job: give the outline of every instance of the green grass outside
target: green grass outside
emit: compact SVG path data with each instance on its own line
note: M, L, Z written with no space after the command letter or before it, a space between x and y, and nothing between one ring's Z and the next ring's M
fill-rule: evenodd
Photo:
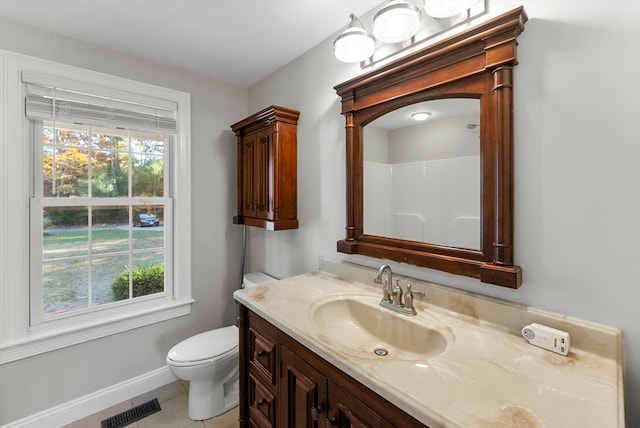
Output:
M88 232L84 230L68 230L58 231L49 229L44 237L44 270L43 274L44 284L44 314L61 313L88 307L88 291L87 258L73 260L55 261L63 257L84 256L88 255ZM129 231L125 229L109 228L97 228L92 231L92 306L113 302L111 286L124 270L129 268L129 254L105 254L123 251L128 251ZM158 249L150 252L134 253L133 260L134 268L163 262L164 231L134 228L132 239L134 250L149 249Z

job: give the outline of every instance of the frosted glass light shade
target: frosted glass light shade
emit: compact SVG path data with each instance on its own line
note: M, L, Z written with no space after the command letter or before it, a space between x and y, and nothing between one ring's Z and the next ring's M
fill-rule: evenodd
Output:
M420 10L411 4L404 0L392 0L374 15L373 28L373 34L376 39L386 43L396 43L407 40L416 34L420 28L422 16Z
M424 0L424 7L427 14L435 18L446 18L455 16L467 11L472 6L480 0Z
M351 22L345 31L340 34L334 41L334 53L337 59L343 62L350 63L355 63L363 61L371 57L375 50L375 43L373 38L362 26L358 19L352 13L351 18Z

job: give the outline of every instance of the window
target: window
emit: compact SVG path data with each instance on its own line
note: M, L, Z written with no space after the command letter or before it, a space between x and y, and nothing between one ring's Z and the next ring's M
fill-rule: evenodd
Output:
M165 229L165 212L171 211L171 199L165 197L164 164L172 158L165 155L165 149L173 140L170 135L113 128L102 128L63 122L30 120L33 133L35 195L30 203L33 237L31 251L31 325L125 301L165 293L165 284L171 286L170 278L165 282L164 274L166 247L171 248L171 228Z
M13 360L186 314L190 312L190 247L189 94L40 60L0 50L2 62L2 112L0 124L7 131L0 135L0 193L0 207L20 207L0 212L0 257L2 305L0 318L6 328L0 330L0 363Z

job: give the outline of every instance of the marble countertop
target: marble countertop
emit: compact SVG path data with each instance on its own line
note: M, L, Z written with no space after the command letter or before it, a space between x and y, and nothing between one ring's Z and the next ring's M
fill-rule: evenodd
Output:
M622 338L619 330L470 294L411 280L415 290L426 290L426 298L416 299L415 306L418 313L411 321L429 326L442 333L446 340L446 348L420 361L359 356L333 343L330 335L309 316L318 303L335 297L352 295L362 299L380 299L379 287L373 287L374 272L368 268L329 264L330 269L284 279L266 286L235 291L235 299L340 369L430 427L575 427L583 428L624 427ZM573 346L565 357L531 345L519 335L522 327L532 321L569 331Z

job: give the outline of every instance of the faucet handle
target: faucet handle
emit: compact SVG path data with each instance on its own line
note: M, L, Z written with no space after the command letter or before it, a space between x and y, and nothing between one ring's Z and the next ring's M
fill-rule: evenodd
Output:
M412 285L409 283L407 283L407 290L405 294L405 307L410 310L415 314L416 313L415 309L413 305L414 298L414 294L418 294L419 295L424 296L427 294L423 291L413 291L412 289Z
M426 295L425 291L419 290L412 290L412 286L409 282L407 285L407 293L409 293L416 294L422 297L425 297Z

